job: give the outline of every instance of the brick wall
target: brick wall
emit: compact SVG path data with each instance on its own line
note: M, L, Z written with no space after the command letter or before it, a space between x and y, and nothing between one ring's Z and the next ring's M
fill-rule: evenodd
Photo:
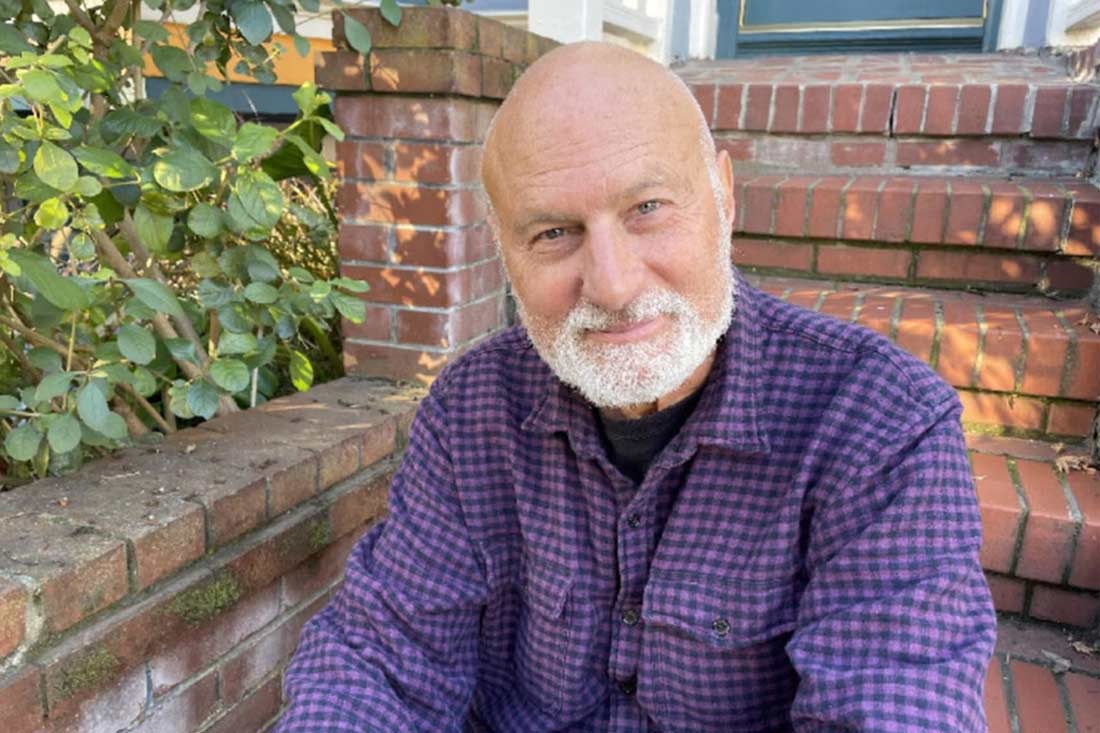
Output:
M342 274L368 282L366 322L359 325L345 324L345 365L349 372L427 382L447 361L506 323L505 277L488 228L479 182L480 144L496 108L520 73L556 43L489 19L447 8L406 9L400 27L387 25L376 9L350 11L371 30L374 51L366 58L347 48L341 15L337 14L333 38L339 50L323 54L316 71L318 85L336 92L334 116L348 137L337 146L337 163L343 183L338 196L341 225L339 248Z
M179 733L266 730L282 705L282 673L303 623L325 603L342 574L347 553L360 535L383 515L387 488L421 392L381 382L348 378L176 433L154 448L134 448L90 465L71 477L44 480L4 495L0 522L0 728L6 731Z

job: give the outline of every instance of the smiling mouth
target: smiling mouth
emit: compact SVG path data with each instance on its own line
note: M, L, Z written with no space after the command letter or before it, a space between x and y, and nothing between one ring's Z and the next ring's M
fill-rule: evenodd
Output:
M598 341L606 343L628 343L643 340L651 336L662 327L664 319L660 316L642 320L613 325L603 329L589 330L586 335Z

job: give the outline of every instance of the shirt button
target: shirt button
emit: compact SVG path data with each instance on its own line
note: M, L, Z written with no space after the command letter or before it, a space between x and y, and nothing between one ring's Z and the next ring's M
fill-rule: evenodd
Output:
M633 626L637 624L640 619L639 611L635 608L628 608L623 613L621 619L622 623L628 626Z
M635 528L639 527L641 523L641 517L637 514L630 514L627 519L627 523L630 528Z
M637 686L637 681L635 676L619 682L619 688L623 694L629 696L635 693Z
M729 622L724 618L718 618L713 622L712 627L716 634L723 637L727 635L731 629Z

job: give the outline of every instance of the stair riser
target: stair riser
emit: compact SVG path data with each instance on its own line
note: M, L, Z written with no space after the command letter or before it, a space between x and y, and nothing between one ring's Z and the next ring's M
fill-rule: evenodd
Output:
M995 608L999 611L1011 613L1041 621L1051 622L1092 629L1100 622L1100 596L1093 592L1024 580L987 571L986 577L991 589Z

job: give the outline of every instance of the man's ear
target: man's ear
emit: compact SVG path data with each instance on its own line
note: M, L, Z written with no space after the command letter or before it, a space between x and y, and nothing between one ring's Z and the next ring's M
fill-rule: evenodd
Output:
M734 222L736 207L733 184L734 180L732 166L732 162L729 157L728 153L725 149L721 149L717 152L716 163L721 183L724 190L723 201L728 217L728 221Z

